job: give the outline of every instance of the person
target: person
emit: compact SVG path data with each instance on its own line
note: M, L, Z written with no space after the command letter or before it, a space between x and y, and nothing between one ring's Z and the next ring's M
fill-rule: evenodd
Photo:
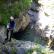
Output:
M5 40L8 40L8 38L10 42L11 40L12 35L13 37L13 32L15 25L14 17L12 16L11 15L9 23L7 25L7 31L6 36L7 36ZM9 35L10 33L10 37L9 39Z

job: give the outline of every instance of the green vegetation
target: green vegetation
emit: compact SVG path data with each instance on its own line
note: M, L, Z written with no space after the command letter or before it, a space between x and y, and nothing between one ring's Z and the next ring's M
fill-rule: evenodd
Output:
M12 47L11 54L16 54L16 48Z
M10 16L12 15L12 16L16 15L19 16L20 12L26 12L30 6L32 1L33 0L10 0L12 1L6 0L0 0L0 15L2 19L2 22L0 24L6 24L8 21Z
M33 52L36 52L38 54L54 54L54 51L49 49L48 47L41 46L40 44L36 44L36 48L32 49L27 51L26 54L33 54Z

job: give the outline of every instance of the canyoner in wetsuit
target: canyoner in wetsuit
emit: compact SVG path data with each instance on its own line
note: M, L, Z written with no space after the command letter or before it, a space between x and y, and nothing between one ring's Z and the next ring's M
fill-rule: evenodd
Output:
M8 40L8 38L10 42L11 40L12 35L13 37L13 31L15 26L14 17L12 15L10 18L10 21L7 25L7 31L6 36L7 36L5 40ZM9 39L9 35L10 33L10 37Z

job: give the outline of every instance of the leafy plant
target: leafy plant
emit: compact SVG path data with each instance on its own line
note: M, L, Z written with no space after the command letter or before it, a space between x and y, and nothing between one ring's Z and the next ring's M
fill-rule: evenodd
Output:
M1 23L6 25L8 21L10 16L12 15L12 16L16 15L19 16L20 12L26 12L30 6L32 1L33 0L10 0L12 1L6 0L0 0L0 15L2 18L2 22Z

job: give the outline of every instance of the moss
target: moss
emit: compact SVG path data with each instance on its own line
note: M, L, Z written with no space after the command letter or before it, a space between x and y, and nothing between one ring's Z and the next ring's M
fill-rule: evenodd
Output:
M12 47L11 54L16 54L16 48Z
M31 49L27 51L26 54L32 54L33 50L34 49Z

